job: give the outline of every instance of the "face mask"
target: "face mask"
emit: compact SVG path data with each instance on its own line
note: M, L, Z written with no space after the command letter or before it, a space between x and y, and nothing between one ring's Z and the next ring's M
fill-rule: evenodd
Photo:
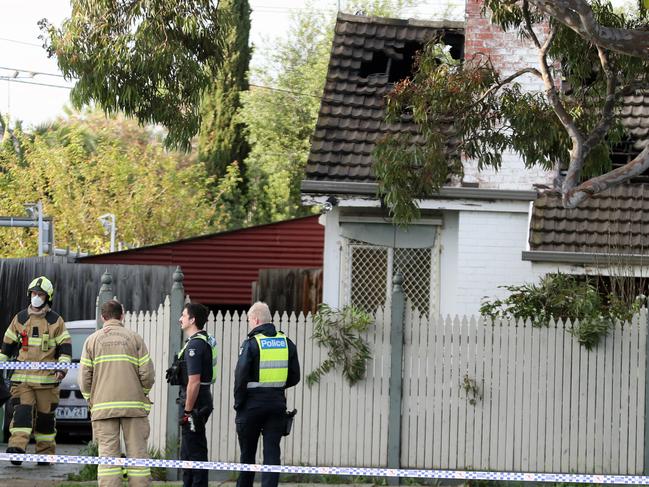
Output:
M32 307L37 308L39 308L45 304L45 302L40 296L36 295L31 297L31 303Z

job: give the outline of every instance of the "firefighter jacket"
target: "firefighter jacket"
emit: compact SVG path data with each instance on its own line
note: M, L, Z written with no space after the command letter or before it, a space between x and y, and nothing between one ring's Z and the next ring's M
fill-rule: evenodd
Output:
M29 307L14 317L5 333L0 351L0 362L4 362L16 356L18 361L27 362L49 362L70 363L72 352L70 335L65 326L64 320L47 306L39 310ZM32 386L40 386L49 387L56 386L59 382L56 377L55 370L16 370L11 377L12 382L28 384Z
M234 409L238 412L246 408L251 408L273 404L286 404L285 389L296 385L300 379L300 370L297 351L295 344L281 332L278 332L272 323L267 323L258 326L252 330L242 344L235 371L234 392Z
M154 383L154 366L142 337L130 330L126 329L120 321L112 319L105 322L103 328L96 331L85 342L80 361L80 367L78 379L81 393L88 402L93 420L97 420L124 417L146 417L151 409L151 402L148 397L149 392Z

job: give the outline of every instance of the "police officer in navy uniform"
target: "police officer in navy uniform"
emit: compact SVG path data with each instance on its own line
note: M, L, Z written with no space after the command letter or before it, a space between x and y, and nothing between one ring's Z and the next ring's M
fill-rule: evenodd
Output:
M286 422L286 404L285 389L296 385L300 379L300 370L296 345L281 332L276 330L267 303L255 302L248 312L249 334L242 344L238 361L235 369L234 406L236 413L236 429L241 452L240 461L246 464L254 463L259 436L263 434L263 463L267 465L280 465L280 440L284 433ZM263 472L262 477L262 487L277 487L279 478L279 473ZM236 487L253 487L254 472L240 472Z
M204 331L209 311L205 306L195 303L186 304L179 320L183 332L187 339L182 349L177 355L174 364L167 372L167 379L172 385L181 385L179 400L179 413L181 429L181 460L208 461L208 454L205 424L213 409L213 401L211 387L216 377L216 341ZM203 469L183 469L183 487L208 487L208 471Z

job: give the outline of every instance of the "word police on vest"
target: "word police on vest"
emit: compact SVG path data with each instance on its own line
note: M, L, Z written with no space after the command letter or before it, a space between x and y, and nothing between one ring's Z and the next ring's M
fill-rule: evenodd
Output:
M261 346L264 349L271 349L286 348L286 344L285 340L281 339L273 338L264 338L260 340Z

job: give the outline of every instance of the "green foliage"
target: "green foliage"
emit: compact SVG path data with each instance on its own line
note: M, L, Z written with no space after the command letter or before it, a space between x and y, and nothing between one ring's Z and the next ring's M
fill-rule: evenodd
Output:
M77 481L86 481L97 480L97 464L88 464L83 466L77 474L68 474L68 480ZM98 445L94 442L90 442L81 450L80 455L81 456L98 457Z
M526 167L539 166L547 170L559 167L565 168L571 156L572 142L545 93L524 91L511 73L500 74L485 55L479 54L462 62L451 57L448 48L435 39L420 55L416 71L412 77L397 84L387 98L386 122L393 123L407 118L417 123L421 131L415 137L393 132L379 141L375 149L375 171L379 184L379 192L398 222L407 224L419 215L417 199L429 196L449 182L463 177L462 158L477 160L478 169L500 169L503 152L509 150L519 155ZM555 80L563 79L562 90L558 92L559 101L572 117L581 133L588 134L600 120L606 96L606 71L601 68L597 49L573 31L549 19L558 31L549 51L548 60ZM547 19L526 2L521 4L500 0L487 0L484 4L485 14L504 29L518 29L522 37L532 42L530 26L543 30L539 24ZM621 140L624 131L616 120L599 141L588 147L581 175L587 178L610 171L610 147ZM609 66L616 76L618 88L649 80L649 61L608 51ZM608 2L597 0L591 3L596 20L604 25L628 29L646 29L647 20L616 13ZM615 107L621 107L622 98L618 89Z
M251 69L251 78L254 84L248 92L242 94L242 108L239 113L240 121L246 125L246 134L251 150L241 170L246 180L248 210L247 223L257 224L305 215L308 210L301 206L300 186L310 148L310 138L315 128L327 71L335 22L335 11L322 9L321 5L313 3L293 16L286 37L265 43L257 48L265 62ZM360 9L369 15L395 16L400 9L413 4L412 0L361 0L343 3L343 10L354 12Z
M202 107L202 121L199 139L199 160L205 163L209 174L216 177L221 177L232 162L243 162L250 148L243 132L243 124L235 116L241 105L240 98L242 92L249 90L247 77L251 54L251 49L248 44L250 28L250 8L248 0L221 0L218 5L218 10L221 14L218 20L227 19L226 25L222 28L225 45L224 60L215 81L204 96Z
M326 304L321 304L314 318L314 327L313 338L317 344L328 349L328 356L318 368L308 374L306 379L309 386L319 382L320 378L327 373L338 368L342 368L342 374L347 380L349 384L353 385L365 377L367 360L371 359L371 352L366 342L360 335L368 330L373 321L372 317L364 311L349 305L337 310L330 307Z
M525 284L500 287L511 293L506 298L500 299L484 300L480 309L480 313L493 319L500 318L511 318L529 320L536 327L548 326L551 319L579 320L579 326L572 328L572 333L582 345L589 349L596 345L602 337L606 336L616 320L624 321L630 319L645 303L646 298L642 295L633 296L630 300L625 300L613 294L609 294L606 299L602 298L595 284L587 277L583 278L559 273L545 275L538 284Z
M100 112L74 115L38 130L32 135L21 134L22 154L0 147L0 190L4 196L0 202L0 214L21 216L24 212L23 203L43 200L44 214L54 218L56 245L61 248L79 249L95 253L108 251L109 243L98 220L99 216L108 212L116 214L118 239L134 246L148 245L198 235L213 229L224 228L229 216L216 211L207 198L210 181L201 165L196 165L185 155L164 150L161 140L155 133L139 127L135 121L116 118L106 119ZM0 257L21 257L35 255L37 248L36 230L4 227L0 233Z
M200 123L200 105L204 91L212 84L222 59L223 47L222 22L217 14L216 2L209 0L162 0L126 2L71 0L72 15L58 28L44 20L39 23L50 56L55 56L60 69L66 77L78 79L70 97L77 108L94 102L109 114L120 112L137 118L142 124L161 124L168 129L167 145L189 148L191 138L198 132Z

